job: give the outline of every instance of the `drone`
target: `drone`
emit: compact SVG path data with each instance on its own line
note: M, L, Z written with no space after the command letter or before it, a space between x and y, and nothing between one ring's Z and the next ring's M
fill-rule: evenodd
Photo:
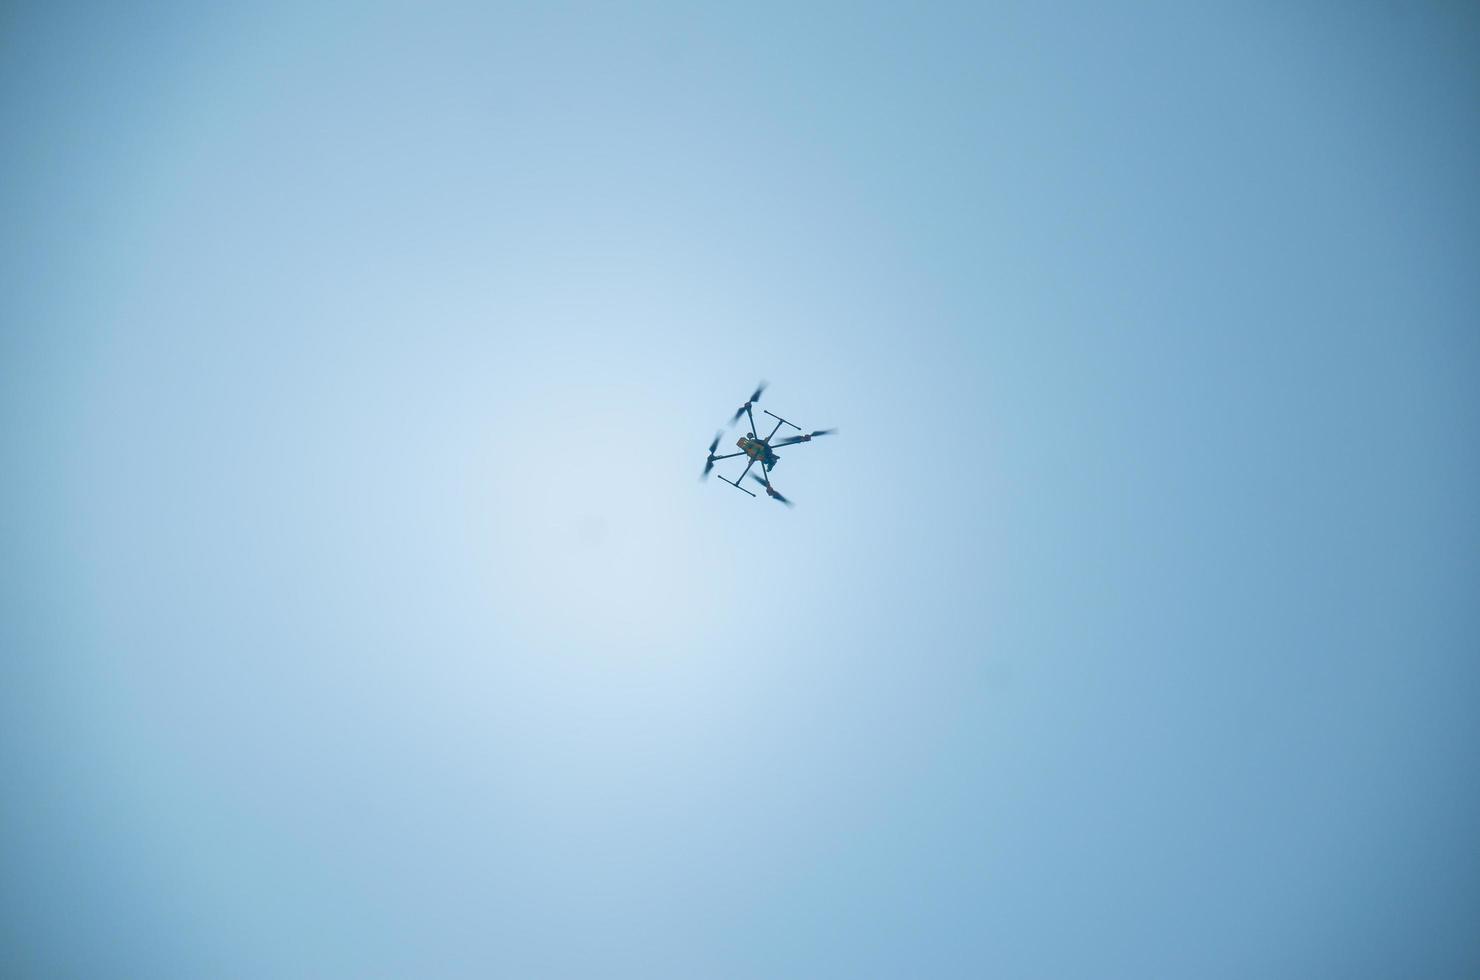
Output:
M732 426L743 416L749 418L750 430L736 442L740 452L715 455L724 431L717 432L708 450L708 455L700 480L706 480L717 461L742 456L749 457L745 469L736 480L729 480L722 475L718 478L755 498L755 494L740 483L748 473L752 481L764 486L768 496L789 507L795 505L771 485L768 474L780 460L773 448L806 443L817 437L836 433L836 429L815 430L806 434L796 425L767 410L762 411L778 421L771 431L765 438L757 438L757 428L751 409L766 388L766 383L762 382L729 421ZM799 434L772 441L783 424L795 429ZM760 477L750 471L758 461L762 466Z

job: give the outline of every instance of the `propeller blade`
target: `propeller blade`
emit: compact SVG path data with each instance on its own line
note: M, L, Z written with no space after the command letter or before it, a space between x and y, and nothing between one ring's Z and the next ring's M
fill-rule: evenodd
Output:
M837 428L823 430L816 430L810 433L784 438L773 445L777 446L786 446L810 441L812 438L837 433Z
M723 432L717 432L716 435L708 448L708 456L705 466L701 475L701 481L706 480L709 474L714 467L715 458L714 454L723 435Z
M738 409L730 421L732 425L738 421L745 413L747 409L760 399L761 395L767 386L766 382L762 381L747 400L745 404Z
M768 495L790 508L794 506L793 502L780 493L769 486L765 481L751 472L751 479L765 487L767 491Z

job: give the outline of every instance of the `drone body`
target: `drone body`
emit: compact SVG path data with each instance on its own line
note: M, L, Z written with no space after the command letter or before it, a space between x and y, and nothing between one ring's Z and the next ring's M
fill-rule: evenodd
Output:
M757 437L755 423L751 409L766 387L763 381L747 401L735 413L731 420L732 425L743 415L750 420L750 431L736 441L739 452L715 456L722 434L717 433L709 448L705 467L701 479L707 478L716 461L741 456L748 456L748 462L738 478L733 480L720 476L721 480L752 496L757 496L739 483L748 473L755 482L762 484L770 497L792 507L791 501L776 490L770 483L769 474L781 458L774 452L774 447L795 445L811 441L814 437L834 433L836 429L818 430L772 441L783 424L800 431L799 427L765 409L766 414L777 420L776 424L768 435L763 438ZM761 463L760 476L750 472L755 463Z
M779 458L766 442L756 439L753 432L748 432L745 437L737 439L736 445L748 456L754 461L761 462L767 472L773 469Z

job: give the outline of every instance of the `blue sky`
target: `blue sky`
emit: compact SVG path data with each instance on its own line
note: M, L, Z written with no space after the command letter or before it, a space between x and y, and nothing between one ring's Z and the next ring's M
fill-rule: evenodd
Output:
M14 4L0 19L0 249L0 665L0 883L4 973L41 976L1157 977L1460 976L1480 970L1477 519L1480 18L1460 5L541 5L261 4L221 13L164 3L134 9ZM767 408L836 437L786 451L773 476L795 510L697 481L707 440L761 377Z

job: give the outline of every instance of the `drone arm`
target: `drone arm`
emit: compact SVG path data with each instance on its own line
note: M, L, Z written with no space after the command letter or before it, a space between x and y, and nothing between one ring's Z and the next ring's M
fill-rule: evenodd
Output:
M750 432L752 436L758 431L751 410L750 405L748 402L745 407L746 414L750 424Z
M746 454L743 451L711 457L713 461L731 458Z

